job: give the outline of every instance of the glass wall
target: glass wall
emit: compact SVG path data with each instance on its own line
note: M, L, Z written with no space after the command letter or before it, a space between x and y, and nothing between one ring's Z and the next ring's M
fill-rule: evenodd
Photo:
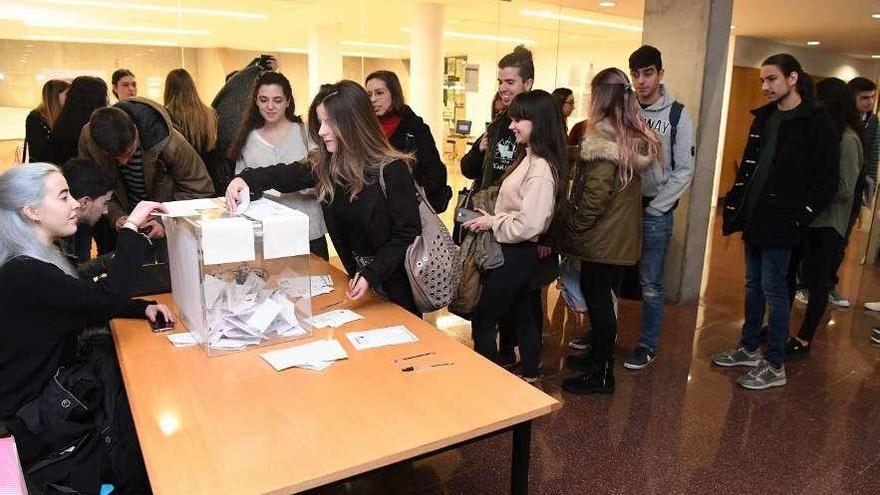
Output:
M139 94L161 102L166 73L181 66L192 72L205 102L210 102L224 83L226 73L242 67L263 53L278 56L280 69L292 81L299 114L304 111L322 77L348 78L361 82L367 74L380 68L396 71L410 100L410 43L413 36L415 1L403 0L371 2L364 0L253 0L245 3L228 0L17 0L3 3L0 21L0 140L7 141L0 152L0 167L12 162L11 148L23 138L25 115L39 103L42 84L49 79L88 74L108 79L116 68L128 68L138 76ZM490 105L496 89L497 60L521 43L533 50L536 69L535 87L550 91L559 86L570 87L576 94L576 108L569 125L585 117L589 79L599 70L612 65L625 68L628 54L641 43L640 20L597 6L599 2L583 2L586 10L567 9L552 1L449 0L437 2L442 16L442 49L444 62L442 116L434 135L451 168L468 139L461 143L446 143L458 121L472 121L471 135L479 135L491 117Z

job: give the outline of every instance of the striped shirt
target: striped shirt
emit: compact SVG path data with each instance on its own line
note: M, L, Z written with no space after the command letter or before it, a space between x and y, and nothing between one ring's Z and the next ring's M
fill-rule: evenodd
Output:
M130 208L132 208L147 197L147 191L144 177L143 162L143 150L139 145L133 156L127 164L119 168L125 185Z

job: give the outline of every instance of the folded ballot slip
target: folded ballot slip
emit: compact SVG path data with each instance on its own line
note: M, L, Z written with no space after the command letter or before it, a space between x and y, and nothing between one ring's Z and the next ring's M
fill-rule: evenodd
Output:
M336 339L320 340L287 348L262 353L261 357L265 360L278 372L292 367L296 367L318 371L325 369L338 360L347 359L348 355Z

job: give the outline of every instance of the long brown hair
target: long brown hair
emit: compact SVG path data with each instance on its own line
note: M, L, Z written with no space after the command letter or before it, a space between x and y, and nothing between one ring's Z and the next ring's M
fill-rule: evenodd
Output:
M265 126L265 121L257 105L257 98L260 87L267 85L276 85L280 86L285 97L289 103L284 112L285 119L294 123L302 123L302 119L295 114L295 103L290 82L282 73L273 71L267 71L262 73L254 83L250 103L239 128L237 136L230 146L227 155L230 160L235 161L239 159L252 130Z
M58 79L51 79L44 84L42 88L42 100L36 110L48 124L50 128L54 127L56 121L62 110L62 105L60 102L60 95L70 87L70 83L66 81Z
M215 148L217 142L218 128L218 121L217 116L213 109L204 104L199 95L192 76L183 68L171 70L165 79L164 104L172 120L190 144L197 150L201 152L209 151Z
M636 169L638 158L646 143L649 157L662 160L659 138L653 130L649 128L640 115L640 108L637 97L625 73L617 68L607 68L598 73L591 82L592 95L587 128L587 132L595 131L598 124L605 122L614 129L619 153L618 166L621 188L625 187L632 179Z
M313 173L317 179L317 193L319 201L328 198L331 203L334 198L334 185L341 185L352 200L368 185L377 180L380 167L396 160L403 160L409 166L412 162L412 155L399 152L390 145L381 128L366 92L358 83L350 80L342 80L335 84L324 84L310 105L308 124L310 135L318 147L309 154L309 161L313 168ZM317 108L322 105L328 117L327 123L335 133L336 151L330 154L323 140L318 134L321 124L317 114Z

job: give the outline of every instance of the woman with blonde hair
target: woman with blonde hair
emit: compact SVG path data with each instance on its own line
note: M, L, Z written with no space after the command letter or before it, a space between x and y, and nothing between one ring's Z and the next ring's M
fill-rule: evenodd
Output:
M413 313L418 314L403 263L407 248L422 231L416 190L410 168L413 158L394 149L382 131L366 91L354 81L344 80L334 84L323 85L311 104L309 111L309 133L316 146L303 161L245 170L231 182L226 191L226 198L230 209L236 208L241 192L249 190L252 197L257 197L270 187L285 193L314 187L332 241L351 279L347 294L350 299L359 299L370 289ZM380 184L379 173L384 179L384 187Z
M40 105L28 114L25 124L25 145L22 155L22 161L26 160L30 162L46 162L51 160L53 153L53 128L64 105L67 92L70 87L70 82L58 79L51 79L44 84L42 90L42 99Z
M199 95L194 81L189 72L181 68L170 71L165 80L164 99L164 104L174 124L201 157L205 164L217 192L223 189L221 169L222 160L217 149L218 125L218 119L215 111L210 107L204 104Z
M638 100L625 73L615 68L608 68L596 75L591 84L592 94L587 128L580 149L570 196L570 207L565 231L562 236L562 252L581 261L581 285L585 298L593 336L592 352L568 357L566 366L585 372L578 376L563 380L563 389L575 394L614 393L613 349L617 331L617 320L614 308L612 290L618 283L623 267L637 264L641 254L642 220L640 172L648 167L654 159L662 159L659 139L641 118Z

